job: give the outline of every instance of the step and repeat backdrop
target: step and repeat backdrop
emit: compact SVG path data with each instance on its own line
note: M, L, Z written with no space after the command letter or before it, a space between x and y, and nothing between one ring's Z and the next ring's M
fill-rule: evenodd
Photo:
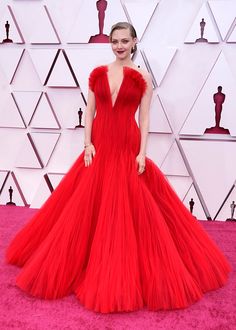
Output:
M236 0L178 0L69 0L1 0L0 5L0 204L13 204L39 208L50 195L83 149L84 122L89 74L94 67L114 61L108 38L111 26L118 21L130 21L135 27L139 37L138 51L134 58L135 63L152 74L154 92L150 112L150 130L148 146L148 154L162 170L181 199L197 218L225 220L234 216L236 196L235 184L236 176L236 9Z

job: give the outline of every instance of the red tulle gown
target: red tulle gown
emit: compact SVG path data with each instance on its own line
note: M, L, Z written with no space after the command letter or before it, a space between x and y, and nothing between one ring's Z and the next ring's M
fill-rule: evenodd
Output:
M140 147L140 132L135 120L135 114L147 84L141 74L133 68L123 67L123 80L114 105L112 103L106 66L99 66L92 71L89 81L90 88L95 94L97 111L92 130L92 140L96 149L96 155L91 166L85 167L82 153L50 197L32 219L16 236L7 250L7 262L23 267L17 278L17 286L34 296L50 299L58 298L74 293L85 307L99 312L132 311L146 306L151 310L184 308L202 297L203 293L224 286L231 266L216 245L182 203L170 186L162 173L150 159L146 158L146 171L141 175L137 175L137 167L135 159Z

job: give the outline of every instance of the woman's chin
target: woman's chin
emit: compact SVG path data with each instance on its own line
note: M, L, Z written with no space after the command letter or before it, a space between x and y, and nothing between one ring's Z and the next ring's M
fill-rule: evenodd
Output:
M115 54L118 59L125 59L129 57L129 54L125 53L127 52L118 53L116 52Z

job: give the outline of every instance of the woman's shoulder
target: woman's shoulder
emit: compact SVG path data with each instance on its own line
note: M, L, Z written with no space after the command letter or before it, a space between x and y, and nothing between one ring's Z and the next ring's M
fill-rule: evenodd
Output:
M90 75L98 75L102 73L106 70L107 66L108 65L100 65L95 67L91 70Z
M135 65L133 66L128 67L130 70L130 74L133 79L142 87L143 91L145 91L149 85L150 87L152 83L152 81L151 76L149 72Z
M101 65L99 66L98 66L92 69L91 73L90 71L89 80L89 86L92 91L94 91L94 87L97 79L103 74L106 70L106 66L105 65Z
M137 70L141 75L144 80L148 83L150 82L152 78L151 79L151 75L148 71L141 68L137 66L135 66L135 70Z
M127 68L130 68L133 73L133 77L138 79L139 80L144 82L146 86L147 85L150 85L152 81L151 75L148 71L143 69L136 65L134 65Z

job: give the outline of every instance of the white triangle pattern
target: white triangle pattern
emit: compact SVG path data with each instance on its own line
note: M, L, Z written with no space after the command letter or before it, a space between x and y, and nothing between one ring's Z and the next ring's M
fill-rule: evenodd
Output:
M226 94L225 103L224 101L221 117L220 126L229 129L231 135L236 137L236 128L235 124L236 118L235 106L236 100L236 80L232 73L232 71L227 62L223 53L221 53L205 84L192 109L181 131L181 134L187 134L200 135L204 134L205 129L215 126L215 105L213 99L213 94L217 93L217 86L223 86L222 92ZM224 75L221 74L224 72Z
M19 26L16 25L16 22L12 8L8 5L5 11L1 17L0 33L0 37L1 43L5 38L6 40L6 32L5 25L8 20L9 28L9 36L8 38L12 40L14 44L15 43L22 44L24 43L24 39L22 38L22 34L20 30L19 31Z
M9 95L8 95L5 101L3 106L0 111L0 127L4 127L21 128L25 128L25 126L20 114L18 110L15 102L12 96L12 94L11 94Z
M106 63L112 62L114 58L110 49L110 45L106 44L101 45L93 44L89 50L88 48L74 49L68 49L66 53L72 66L74 72L79 82L79 85L86 99L87 98L88 90L88 78L91 71L96 67L100 65L104 65ZM94 56L94 52L90 49L93 48L96 52L96 56ZM88 63L85 67L84 63Z
M216 217L216 220L224 221L230 218L231 218L231 205L233 201L236 203L236 192L235 185L234 187L223 205L221 209ZM233 217L236 218L236 212L234 212Z
M60 40L58 37L57 33L55 33L54 27L51 22L48 10L46 6L41 6L36 9L38 10L30 13L34 16L34 23L31 34L30 39L31 44L60 44Z
M56 55L58 50L56 49L30 49L29 51L32 61L39 76L42 84L44 85L47 77Z
M15 177L14 178L12 173L11 172L7 179L1 193L0 198L0 204L6 205L9 201L10 203L10 199L9 190L11 186L13 190L12 197L12 202L16 204L18 206L26 206L26 202L24 197L22 193L22 191L19 191L18 184Z
M97 35L99 33L98 12L95 0L87 0L82 2L78 11L75 22L74 21L71 28L67 40L68 43L88 43L91 36ZM107 7L105 11L104 27L103 32L104 34L109 35L110 30L112 25L116 22L121 21L127 21L127 18L122 7L120 0L112 0L112 2L107 0ZM86 25L86 29L80 28Z
M0 64L1 68L4 72L9 83L11 83L18 66L18 65L20 62L22 55L23 57L24 50L15 48L7 49L9 48L2 48L0 52Z
M208 39L206 40L210 43L217 43L219 42L219 38L216 32L216 27L214 23L207 5L204 3L200 9L186 37L185 42L186 43L195 43L197 39L201 37L200 23L203 17L206 24L204 29L203 38Z
M14 173L18 183L26 200L28 205L30 205L38 187L42 178L42 173L43 172L38 169L37 169L16 168L15 167Z
M31 135L33 141L38 153L45 167L48 163L60 136L60 133L33 132L29 135Z
M185 196L183 201L185 205L189 210L190 208L190 207L189 203L192 198L194 202L193 211L193 215L196 216L197 219L202 220L207 220L205 213L203 209L200 201L195 189L194 184L192 184L189 190Z
M209 211L212 219L214 218L224 199L227 195L235 180L236 146L234 142L228 143L225 141L212 141L202 140L198 141L190 140L181 140L181 144L199 188ZM217 190L217 194L213 192L216 186L221 188ZM227 177L221 174L227 172ZM208 155L208 157L204 159L203 155Z
M85 112L86 106L81 94L77 89L61 89L60 93L56 90L52 89L47 94L48 98L55 112L59 122L62 128L67 128L74 129L79 123L79 118L78 113L80 107L83 112L82 119L82 125L84 125L85 116Z
M147 153L148 157L149 157L159 166L161 165L164 160L166 155L174 141L174 137L170 134L164 134L150 133L148 138Z
M179 176L189 176L189 174L185 165L182 157L179 150L177 145L176 142L174 142L171 147L164 161L161 166L161 170L165 173L163 174L174 176L178 175Z
M236 25L235 25L232 32L227 40L227 43L236 43Z
M157 55L155 50L154 49L145 47L146 48L142 51L147 60L151 69L151 72L156 82L157 86L160 86L165 76L174 57L177 51L178 50L174 47L163 47L161 51L160 50L157 57Z
M155 96L154 96L151 103L150 112L150 119L149 132L168 133L172 133L172 131L165 112L159 96L157 95Z
M190 187L192 183L192 179L190 177L172 176L167 175L167 178L170 183L172 187L175 191L181 200L183 200L183 199ZM174 205L173 206L174 208Z
M42 85L31 58L28 51L26 50L25 50L21 58L18 66L12 81L12 86L13 90L18 91L38 91L42 89ZM26 77L26 71L27 73L27 80Z
M4 171L0 170L0 192L3 187L3 185L6 179L9 172L10 171Z
M16 157L15 165L16 167L29 168L42 168L42 162L36 154L35 151L35 147L32 142L32 140L29 134L27 134L27 135L25 138L21 148L20 149L17 156Z
M33 128L41 128L58 129L61 127L60 126L51 106L46 95L44 93L40 99L34 114L33 115L32 119L30 122L30 126Z
M48 173L48 176L54 190L55 188L56 190L56 188L63 178L65 174L59 173Z
M47 82L47 86L60 87L75 87L77 86L75 81L69 68L64 55L62 51L60 51L55 64Z
M40 208L47 199L48 198L50 197L51 193L47 184L44 178L43 177L34 196L31 203L30 207L33 208Z
M26 126L28 126L32 116L35 110L37 104L42 93L43 92L37 91L33 92L17 92L17 91L13 93L14 98L20 112L24 120Z
M4 107L9 112L0 113L0 120L3 124L2 132L10 135L11 128L25 128L31 119L31 127L17 132L29 132L16 160L16 175L10 174L7 184L12 184L14 189L14 198L19 199L18 203L24 204L16 182L18 182L32 207L39 207L50 193L44 179L39 183L44 171L41 167L48 166L50 181L55 188L63 175L58 167L69 166L83 147L83 129L62 131L65 138L59 151L57 144L60 134L41 130L61 128L54 114L54 108L58 118L63 120L63 128L73 128L78 119L77 108L85 106L79 90L71 87L79 87L64 56L65 51L61 51L45 87L45 83L58 50L49 46L61 43L46 6L35 2L35 10L25 25L23 15L18 17L23 26L33 26L28 31L31 43L35 44L29 51L6 45L1 45L0 58L1 68L11 85L12 95ZM169 108L167 103L162 107L162 98L155 93L151 109L151 118L149 146L148 154L162 169L178 194L188 207L189 199L194 197L195 203L194 209L198 218L204 218L204 213L193 183L186 169L173 137L166 113ZM234 169L230 161L234 163L234 145L229 143L223 148L220 141L218 146L209 150L215 154L209 164L203 166L198 159L193 158L202 153L198 145L199 141L187 141L183 143L187 151L187 157L209 207L213 218L221 205L224 197L232 185ZM200 118L209 119L206 113L212 105L212 94L218 84L223 86L223 90L226 94L226 101L223 108L222 124L230 129L231 135L236 136L234 108L236 91L235 82L230 67L222 53L208 78L202 86L202 90L187 118L186 125L192 126L190 130L183 130L183 134L202 134L202 129L210 126L209 121L196 130L191 130L199 121L193 122L193 114L197 105L199 111L207 109ZM229 43L236 41L236 28L232 25L235 17L235 1L226 1L219 0L204 2L185 41L193 44L200 35L199 23L203 14L207 23L204 36L208 38L209 43L218 43L221 37ZM120 0L108 2L105 20L104 33L108 34L114 21L129 20L136 26L140 39L148 34L147 28L159 1L155 0L146 1L123 0L123 9ZM77 49L66 50L85 97L87 96L87 81L89 72L96 66L114 60L109 44L90 44ZM68 41L77 43L88 42L90 36L98 33L98 12L94 0L81 1L76 21L71 31ZM141 50L134 61L149 69L155 79L155 86L163 87L162 83L169 73L169 69L177 49L164 47L155 55L146 43L143 53L145 57L141 58ZM12 8L8 5L2 18L3 22L0 32L0 42L5 36L4 21L8 19L11 25L10 32L15 44L25 42L18 29L20 25L15 21ZM215 202L210 194L210 185L225 168L230 172L229 179L226 183L219 177L219 185L225 187ZM58 93L72 95L73 101L67 103L64 99L59 106L58 99L52 98L53 109L50 102L44 93L35 112L34 111L43 90ZM236 195L234 189L217 218L224 221L224 215L229 212L229 201ZM32 177L37 186L33 193L33 200L27 189L27 180ZM200 173L202 169L215 172L203 183L200 178L206 173ZM0 170L0 187L9 172ZM58 165L65 146L68 159ZM5 199L0 200L4 205L9 197L8 187L4 186ZM36 47L41 44L48 44L46 49ZM216 151L220 152L223 159L218 160ZM199 44L193 46L195 50L201 51ZM201 101L203 93L209 103ZM51 163L51 156L56 154L53 166ZM7 137L4 151L10 145ZM204 148L212 142L204 141ZM82 30L83 20L85 21L86 29ZM79 94L76 100L72 91ZM216 45L201 45L203 48ZM64 113L59 116L63 105ZM57 89L49 87L70 87ZM38 130L32 133L32 126ZM27 179L27 171L32 174ZM35 25L30 23L35 19ZM215 163L217 168L212 170ZM142 21L139 20L142 12ZM161 88L156 91L160 93Z
M225 40L228 33L232 24L233 24L234 20L236 17L236 4L235 0L226 0L228 1L222 0L218 0L216 1L208 1L210 7L213 14L221 35L222 40Z
M124 7L127 12L127 15L132 23L136 28L137 35L139 40L141 40L146 29L155 11L158 4L159 4L160 0L148 0L150 1L143 0L139 1L129 0L123 0ZM141 21L140 17L142 17Z

